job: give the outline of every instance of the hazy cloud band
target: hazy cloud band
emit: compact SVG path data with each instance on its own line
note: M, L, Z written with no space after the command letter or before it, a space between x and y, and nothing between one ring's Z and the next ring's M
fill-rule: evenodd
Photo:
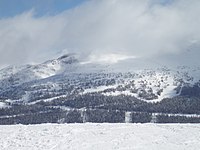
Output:
M116 53L140 57L154 57L160 55L167 56L171 54L175 55L183 53L192 47L195 47L195 53L200 54L198 50L198 45L200 38L200 16L200 0L194 0L188 1L182 0L178 0L163 4L159 3L159 1L151 0L91 0L75 8L66 11L55 16L51 16L35 17L33 10L28 11L14 17L0 20L0 65L11 64L17 64L35 62L41 61L53 57L62 50L78 53L85 58L90 55L96 55L110 53Z

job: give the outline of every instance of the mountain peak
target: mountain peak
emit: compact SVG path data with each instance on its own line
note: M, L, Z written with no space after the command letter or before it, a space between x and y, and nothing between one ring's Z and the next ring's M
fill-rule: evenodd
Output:
M66 64L71 64L77 62L78 62L78 60L75 54L66 54L61 56L57 59L57 60Z

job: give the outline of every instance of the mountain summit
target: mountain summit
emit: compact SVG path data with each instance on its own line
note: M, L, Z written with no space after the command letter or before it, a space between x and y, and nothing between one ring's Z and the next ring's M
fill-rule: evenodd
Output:
M70 95L76 95L93 94L97 93L106 96L113 96L124 95L133 97L143 101L152 102L160 101L165 98L171 98L180 95L184 87L192 87L199 83L200 68L193 68L184 66L173 68L162 67L155 69L142 69L123 70L123 72L119 71L119 66L122 66L124 62L122 61L114 65L100 65L89 63L84 64L80 62L74 54L67 54L56 59L50 60L40 64L34 65L14 66L5 68L0 71L0 99L12 101L24 101L27 103L35 101L37 102L44 101L47 99L55 99L61 97L66 97ZM130 63L129 59L128 63Z

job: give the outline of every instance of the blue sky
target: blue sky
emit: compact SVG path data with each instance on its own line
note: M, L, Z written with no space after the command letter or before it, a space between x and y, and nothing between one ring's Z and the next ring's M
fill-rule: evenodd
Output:
M72 8L81 4L87 0L0 0L0 18L14 17L12 16L14 16L30 10L33 9L35 10L37 16L48 15L53 15L61 12L68 9Z
M86 1L88 0L0 0L0 19L3 18L12 17L14 16L30 10L33 9L36 14L36 16L49 15L54 15L66 10L77 6L80 5ZM168 4L175 0L154 0L154 2L163 4L164 5Z

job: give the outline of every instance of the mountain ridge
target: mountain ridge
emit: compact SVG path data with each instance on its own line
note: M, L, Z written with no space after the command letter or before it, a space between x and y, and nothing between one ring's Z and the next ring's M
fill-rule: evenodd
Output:
M160 101L165 98L171 98L180 95L181 91L184 86L193 86L194 84L199 82L198 74L200 74L200 68L193 68L184 66L180 66L175 69L171 69L165 66L160 68L135 70L129 70L121 72L119 70L119 66L123 65L123 61L117 64L100 64L102 65L94 64L82 64L78 59L75 54L67 54L55 59L49 60L37 65L27 65L16 67L14 66L5 68L0 71L0 83L1 87L0 92L0 99L7 99L15 101L23 101L28 102L44 100L46 96L40 96L38 98L27 100L27 93L33 95L37 92L41 93L44 91L48 91L57 98L59 96L74 94L99 93L107 96L128 95L147 102L155 102ZM21 89L21 91L15 92L15 88ZM13 97L8 94L12 91ZM51 99L55 97L47 96ZM36 87L41 90L35 90Z

